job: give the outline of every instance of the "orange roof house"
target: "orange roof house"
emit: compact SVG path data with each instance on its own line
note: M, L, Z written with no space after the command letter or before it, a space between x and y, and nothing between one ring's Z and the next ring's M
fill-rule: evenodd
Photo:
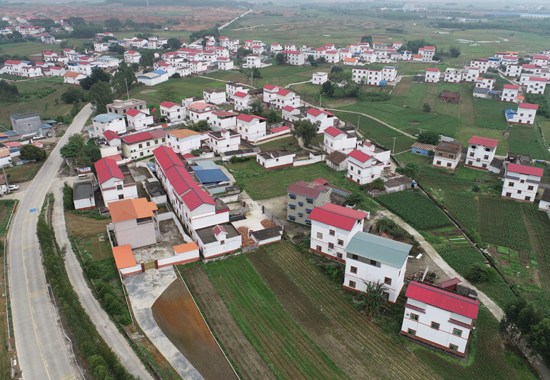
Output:
M135 266L137 265L130 245L125 245L121 246L113 247L112 249L117 268L119 270Z
M178 130L172 131L168 133L168 134L181 139L189 137L190 136L199 135L201 134L197 132L189 129L180 129Z
M139 198L110 202L109 206L113 223L114 231L116 242L119 246L128 245L133 249L148 246L155 245L160 234L159 224L156 215L157 207L154 202L149 202L144 198Z
M148 202L146 198L139 198L137 199L132 199L117 201L110 204L111 217L114 223L120 222L132 219L139 219L155 216L154 211L159 210L154 202Z

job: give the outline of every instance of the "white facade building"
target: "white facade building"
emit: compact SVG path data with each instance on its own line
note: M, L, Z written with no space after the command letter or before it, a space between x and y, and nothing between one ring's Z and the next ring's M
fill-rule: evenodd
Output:
M518 94L519 96L519 90L520 86L518 85L505 84L501 95L501 101L504 102L508 102L519 103Z
M323 146L324 150L328 155L334 151L339 151L345 154L349 154L356 147L357 143L357 137L349 134L337 128L333 127L327 127L324 132L324 139Z
M126 126L126 122L124 116L111 113L101 114L92 118L94 132L94 136L98 137L102 136L104 132L109 130L119 134L125 133L127 129Z
M184 119L184 114L182 106L178 104L166 101L160 103L160 115L166 117L169 121L173 122Z
M256 142L267 134L267 127L265 118L254 115L239 114L236 119L237 119L237 132L241 135L243 139L253 143Z
M238 150L241 142L241 138L240 134L231 129L223 129L219 131L211 131L208 135L208 140L206 140L206 144L217 154L224 152Z
M205 101L205 102L218 105L226 102L226 94L224 90L216 89L212 89L208 90L203 90L203 97Z
M543 169L541 168L511 163L509 163L506 168L503 188L501 196L503 198L511 199L533 203L535 199L540 182L543 175Z
M108 158L103 158L94 164L96 171L99 185L106 208L109 208L109 202L118 201L124 199L134 199L138 198L138 195L136 183L128 169L124 167L126 172L123 172L114 159Z
M174 152L183 155L201 147L201 135L197 132L193 131L189 129L181 129L172 131L167 134L167 146L171 148Z
M376 179L381 177L382 172L384 168L384 164L373 157L354 148L349 154L348 159L348 167L347 178L360 185L364 185L372 182Z
M323 134L325 129L331 126L336 127L338 126L339 122L335 115L330 113L326 111L313 108L310 108L306 113L307 119L311 121L314 125L318 125L318 134Z
M471 167L484 170L488 170L488 168L494 157L499 140L481 137L477 136L473 136L468 143L469 145L466 157L465 166Z
M425 77L425 82L428 83L435 83L439 82L441 74L439 69L433 68L426 68Z

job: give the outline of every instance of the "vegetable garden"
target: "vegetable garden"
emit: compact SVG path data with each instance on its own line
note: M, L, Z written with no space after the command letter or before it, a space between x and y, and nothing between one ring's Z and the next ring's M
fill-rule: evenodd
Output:
M418 229L425 230L430 230L453 225L447 217L429 198L419 192L408 191L396 192L398 193L387 194L376 197L376 200L403 219L407 223Z

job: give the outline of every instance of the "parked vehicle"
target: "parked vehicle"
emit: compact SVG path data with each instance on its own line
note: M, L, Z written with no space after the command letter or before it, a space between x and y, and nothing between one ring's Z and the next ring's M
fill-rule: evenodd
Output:
M19 189L19 186L17 185L9 185L8 190L11 191L9 192L14 191Z

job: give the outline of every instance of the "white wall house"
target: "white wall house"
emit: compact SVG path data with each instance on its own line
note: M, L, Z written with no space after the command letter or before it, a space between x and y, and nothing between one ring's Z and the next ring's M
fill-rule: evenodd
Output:
M403 287L407 263L408 255L412 247L411 245L395 241L390 239L359 231L351 239L345 248L346 254L346 262L345 275L343 287L354 292L362 292L366 290L368 283L375 284L379 283L384 285L383 292L387 300L392 303L395 303Z
M166 132L162 129L155 129L155 130L132 134L122 137L122 156L125 158L138 159L144 157L150 156L153 154L153 150L166 143Z
M297 153L289 151L285 149L276 150L258 153L256 157L256 162L266 169L271 169L287 167L293 165L294 158Z
M348 154L356 147L357 143L357 137L349 134L337 128L333 127L327 127L324 132L324 140L323 145L324 151L329 154L335 151L339 151Z
M305 62L305 58L303 53L299 51L293 50L285 50L282 52L284 59L284 63L292 65L303 65Z
M428 62L432 61L435 54L435 47L433 46L424 46L423 48L419 48L418 51L418 52L422 57L422 61L427 62Z
M379 145L377 145L371 142L364 141L357 143L357 150L370 156L381 162L384 166L385 169L390 167L391 154L391 150L385 148Z
M133 129L140 130L148 127L149 126L154 124L153 116L147 114L141 111L133 109L126 110L128 124L128 128Z
M441 74L440 70L436 68L426 68L425 75L425 82L428 83L435 83L439 82Z
M506 168L503 188L501 196L502 198L511 199L533 203L535 199L540 182L543 175L543 169L541 168L509 163Z
M193 150L201 148L201 135L197 132L193 131L189 129L180 129L178 130L172 131L167 134L167 146L171 148L174 152L182 155L189 153Z
M339 122L335 115L326 111L314 108L310 108L306 113L307 119L311 121L315 125L319 122L319 127L317 133L319 134L323 134L325 129L331 126L336 127L338 126Z
M233 97L234 94L238 92L243 92L248 93L249 89L248 88L244 88L240 83L229 82L227 83L226 84L226 92L228 97Z
M296 95L295 93L278 86L275 86L266 84L263 89L263 99L266 104L277 109L281 109L286 106L290 106L295 108L300 107L300 96Z
M234 62L230 58L222 57L218 57L217 63L218 61L218 66L219 70L226 71L235 69L234 68Z
M138 52L130 50L131 51L126 51L124 54L124 61L129 65L135 64L133 63L139 64L141 59L141 54Z
M460 161L462 153L462 144L455 142L441 141L435 149L435 152L433 160L433 166L441 167L453 170L457 167Z
M219 131L212 131L208 134L208 138L205 143L217 154L224 152L238 150L241 142L241 135L233 130L231 129L223 129Z
M299 108L295 108L290 106L284 106L282 110L282 119L289 122L293 123L294 121L299 120L301 115L300 110Z
M535 120L536 113L538 109L539 105L537 104L519 103L517 112L512 110L506 110L505 113L508 123L513 124L518 124L533 125Z
M462 80L466 82L475 82L479 76L480 73L479 68L467 67L463 70Z
M246 68L260 68L262 65L261 61L261 57L258 55L250 55L246 57Z
M444 81L450 83L460 83L462 80L463 70L459 69L447 68L444 74Z
M160 105L160 112L161 116L165 116L170 122L173 122L184 119L183 108L181 105L167 101L163 101Z
M348 167L347 178L360 185L368 184L381 177L381 174L384 168L384 164L373 157L366 154L354 148L348 155Z
M209 121L212 115L212 113L216 111L216 106L202 101L198 101L190 104L187 109L189 117L192 121L197 122L203 120Z
M364 83L370 85L375 85L377 86L384 85L384 82L391 82L396 80L397 76L397 70L392 66L384 66L383 69L372 69L356 68L352 69L352 79L357 83Z
M484 170L488 170L488 168L494 157L499 140L476 136L473 136L468 143L469 145L466 157L465 166L471 167Z
M504 102L508 102L519 103L518 94L519 96L519 90L520 86L518 85L505 84L503 88L503 90L501 94L501 101Z
M96 116L92 119L94 132L94 136L98 137L102 136L104 132L109 130L119 134L125 133L127 131L125 119L123 115L119 115L111 113L107 113L105 114L101 114Z
M237 114L229 111L217 111L212 113L212 117L210 118L209 123L214 131L219 131L223 129L231 129L235 130L236 126L236 122Z
M237 132L241 135L243 139L253 143L258 141L262 137L266 136L267 132L267 127L265 118L254 115L239 114L236 119L237 119Z
M401 330L401 334L418 341L429 344L441 349L464 357L473 325L477 317L480 304L479 301L433 285L411 281L408 286L406 293L407 300Z
M480 77L476 79L475 83L475 87L477 88L481 88L488 89L492 91L496 80L493 78Z
M306 199L305 208L304 212L309 213L309 217L304 223L311 224L311 229L310 250L341 262L345 262L345 248L348 244L351 238L358 232L363 231L363 223L364 219L369 217L369 214L344 207L328 203L321 207L312 207L314 199ZM308 208L308 204L311 205L312 209Z
M241 111L249 108L250 100L251 102L251 96L247 93L249 92L237 92L232 95L232 98L234 102L234 107L235 111Z
M518 65L508 64L510 65L506 65L506 69L504 75L507 76L512 77L516 77L520 76L522 69L523 68L519 65Z
M203 90L203 97L205 101L205 102L218 105L226 102L226 94L224 90L218 89L205 89L207 90Z
M97 174L97 178L104 202L106 208L110 208L108 203L124 199L134 199L138 198L137 186L130 172L126 166L124 173L114 160L109 158L103 158L94 164Z
M546 86L548 79L543 77L530 77L525 81L524 85L525 91L526 93L537 94L544 94Z

